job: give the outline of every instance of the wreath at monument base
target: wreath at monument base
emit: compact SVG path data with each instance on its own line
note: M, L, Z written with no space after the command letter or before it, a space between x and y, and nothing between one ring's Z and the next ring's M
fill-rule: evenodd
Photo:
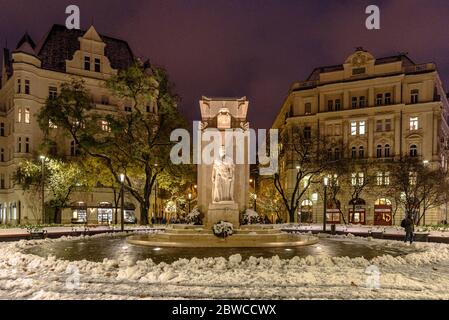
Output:
M221 222L215 224L212 229L213 229L214 235L221 238L226 238L232 235L234 231L233 224L228 222L223 221L219 221Z

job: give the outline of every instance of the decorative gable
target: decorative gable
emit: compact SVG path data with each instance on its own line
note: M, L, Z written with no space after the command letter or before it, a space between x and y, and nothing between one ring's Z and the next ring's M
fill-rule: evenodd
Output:
M106 79L112 75L117 74L117 70L113 69L109 60L105 54L106 43L102 39L93 26L91 26L87 32L83 36L78 38L80 45L80 49L75 52L72 60L66 60L66 72L69 73L84 76L102 79Z
M366 75L374 73L375 59L373 55L366 51L361 48L357 48L357 51L351 55L347 58L344 64L344 78L350 78L355 76Z

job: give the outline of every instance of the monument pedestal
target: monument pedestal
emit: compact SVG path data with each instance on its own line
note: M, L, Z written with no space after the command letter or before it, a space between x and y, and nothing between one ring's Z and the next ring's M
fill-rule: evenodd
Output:
M220 203L213 203L209 205L208 212L206 216L205 223L205 227L208 229L212 228L214 224L221 222L219 221L224 221L232 223L235 229L240 228L240 217L238 204L234 202L222 202Z

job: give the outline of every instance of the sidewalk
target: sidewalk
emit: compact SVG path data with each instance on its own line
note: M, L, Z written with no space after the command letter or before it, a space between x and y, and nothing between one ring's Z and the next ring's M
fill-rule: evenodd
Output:
M356 236L367 237L371 236L377 238L382 238L392 240L403 240L405 236L405 232L403 228L398 226L374 226L352 225L336 225L336 234L346 235L348 234L352 234ZM449 229L446 231L426 231L421 227L415 227L415 234L417 238L428 236L428 242L434 242L449 243ZM281 227L281 229L287 232L306 232L319 233L323 231L323 224L306 224L296 225L286 224ZM331 225L327 224L327 232L331 232Z
M120 226L90 226L86 227L81 225L79 226L53 227L46 227L42 229L47 232L45 237L52 238L59 238L65 236L72 236L74 237L84 235L92 236L93 235L107 233L117 233L121 232ZM30 234L26 228L6 228L4 229L0 229L0 242L26 240L30 239ZM125 226L125 232L150 231L161 230L165 230L165 226L154 225L154 227L132 226Z

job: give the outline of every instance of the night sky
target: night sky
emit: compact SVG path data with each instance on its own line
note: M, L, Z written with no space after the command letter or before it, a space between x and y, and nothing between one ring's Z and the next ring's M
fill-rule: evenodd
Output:
M99 33L127 40L137 56L148 57L155 64L163 66L167 69L182 99L181 109L189 119L199 119L198 101L202 95L213 96L247 96L250 100L249 120L254 127L269 128L285 97L292 82L305 79L316 66L339 64L360 45L378 57L407 52L417 63L436 62L446 87L449 82L449 0L393 0L389 1L325 0L296 1L278 0L228 0L224 1L210 0L175 1L123 0L68 1L64 0L0 0L0 40L3 47L6 39L10 48L14 47L24 32L28 31L37 43L54 23L65 24L65 7L70 4L76 4L80 7L82 28L87 29L93 21ZM381 31L368 31L365 27L365 7L371 4L379 5L381 12Z

